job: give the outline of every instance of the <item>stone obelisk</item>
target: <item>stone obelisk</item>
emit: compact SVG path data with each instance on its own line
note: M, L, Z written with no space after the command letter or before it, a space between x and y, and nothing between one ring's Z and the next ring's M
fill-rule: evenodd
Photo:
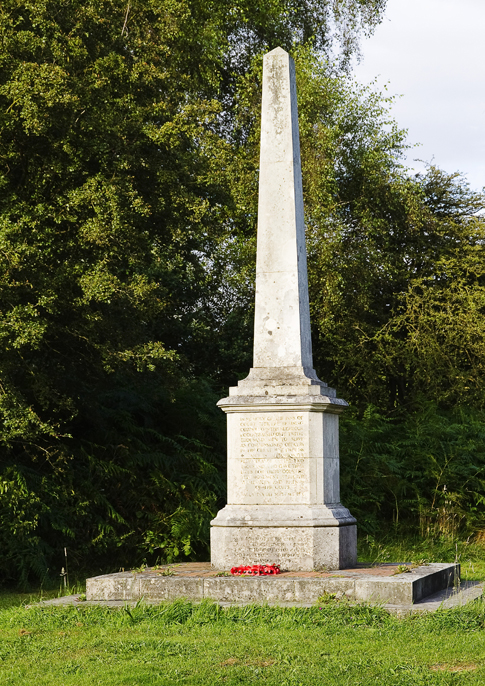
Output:
M277 48L264 56L259 192L253 368L247 377L230 390L229 396L217 403L227 415L228 449L228 503L211 523L211 563L217 569L250 564L279 564L282 569L307 571L348 567L356 563L356 521L340 503L339 479L338 415L347 404L319 379L313 370L295 74L293 61L283 49Z

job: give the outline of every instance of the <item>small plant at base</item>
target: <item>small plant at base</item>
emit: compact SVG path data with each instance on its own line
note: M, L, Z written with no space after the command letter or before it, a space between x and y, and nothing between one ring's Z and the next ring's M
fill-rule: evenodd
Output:
M409 565L403 564L401 564L397 566L396 570L393 575L397 575L403 573L407 573L411 572L412 567Z
M347 596L341 591L334 593L329 593L324 590L324 594L317 599L317 604L328 604L334 601L347 600Z
M144 563L143 562L140 566L132 569L131 572L133 574L141 573L147 569L147 565Z
M175 575L175 573L172 568L168 567L169 568L161 569L162 570L158 571L158 575L161 576L171 576Z

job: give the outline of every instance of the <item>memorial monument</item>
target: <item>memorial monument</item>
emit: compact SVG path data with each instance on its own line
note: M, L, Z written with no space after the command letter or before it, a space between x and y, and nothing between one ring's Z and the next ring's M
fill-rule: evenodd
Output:
M428 611L465 602L481 595L481 586L459 589L460 569L459 563L422 565L384 564L376 570L358 568L335 575L317 573L325 568L343 569L356 563L356 521L339 501L338 418L346 403L314 373L312 359L297 110L294 65L288 54L278 47L264 57L254 348L254 365L247 378L239 382L219 404L227 415L228 437L228 503L211 523L211 563L191 562L103 575L86 580L86 594L88 601L136 601L157 602L184 597L198 602L207 599L224 603L278 603L314 604L323 594L339 594L355 601L386 603L391 612L409 612L415 602ZM284 574L261 577L233 576L216 572L250 564L279 564L282 570L312 572L304 575Z
M346 568L356 563L356 521L340 502L338 419L346 405L327 384L319 380L313 368L297 106L294 62L283 49L277 48L264 56L258 218L253 369L218 404L227 415L228 503L211 523L211 563L216 570L251 564L277 564L286 570L303 571Z

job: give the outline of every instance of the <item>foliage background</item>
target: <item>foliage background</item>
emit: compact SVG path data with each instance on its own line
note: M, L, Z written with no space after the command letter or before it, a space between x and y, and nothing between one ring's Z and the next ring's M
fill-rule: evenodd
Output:
M250 368L262 54L278 44L293 53L297 67L315 365L320 375L353 405L342 431L343 497L366 531L376 531L383 522L419 523L425 534L475 533L483 528L484 282L482 194L471 191L461 176L430 167L427 175L410 178L399 160L407 139L388 113L393 100L355 85L348 70L361 33L370 33L382 17L385 2L274 0L252 4L175 0L155 2L7 0L0 7L0 448L1 575L5 581L25 584L59 574L67 547L71 569L105 571L148 561L206 557L210 519L224 501L224 417L214 404Z

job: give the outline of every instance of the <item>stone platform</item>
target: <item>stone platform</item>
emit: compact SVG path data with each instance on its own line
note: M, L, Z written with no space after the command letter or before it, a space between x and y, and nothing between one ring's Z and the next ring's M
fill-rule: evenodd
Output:
M139 571L114 573L86 579L86 601L120 601L129 602L143 599L147 602L158 602L183 598L194 601L209 599L226 604L247 604L252 603L313 605L323 596L330 594L356 602L367 602L385 604L398 608L410 606L447 589L456 591L460 583L460 564L432 564L415 567L409 566L409 571L403 573L399 564L385 564L372 566L360 565L347 569L321 572L284 572L275 576L233 576L228 572L215 571L209 563L182 563Z

